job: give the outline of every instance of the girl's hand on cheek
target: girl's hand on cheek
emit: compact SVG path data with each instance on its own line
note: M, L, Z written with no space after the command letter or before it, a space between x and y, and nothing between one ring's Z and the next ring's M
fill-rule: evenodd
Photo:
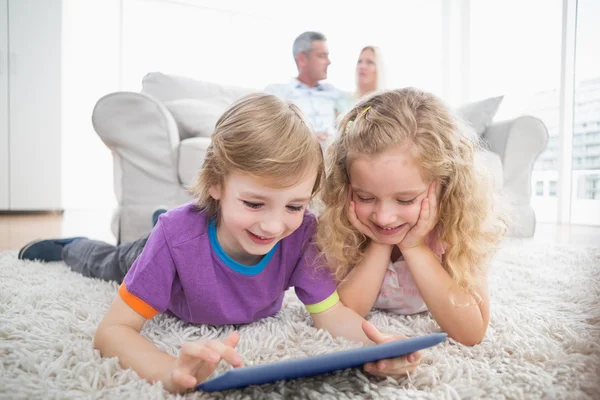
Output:
M366 225L361 222L358 218L356 211L356 205L354 201L351 201L349 205L348 214L348 218L353 227L363 234L368 237L375 242L375 236L372 230Z
M398 246L401 250L415 247L423 243L425 238L434 228L438 221L438 210L439 212L438 202L441 192L441 184L438 180L434 180L430 185L427 192L427 196L422 201L419 216L417 223L411 227L403 238L398 244Z
M359 232L368 237L375 242L375 235L371 229L366 225L361 222L358 218L356 211L356 204L353 200L353 194L352 189L349 185L348 192L349 206L347 215L349 220L353 227L357 229Z

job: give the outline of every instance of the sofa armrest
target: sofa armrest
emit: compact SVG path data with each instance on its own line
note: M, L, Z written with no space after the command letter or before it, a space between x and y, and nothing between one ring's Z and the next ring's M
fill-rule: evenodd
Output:
M177 126L172 116L166 107L151 97L142 93L126 92L115 92L107 95L98 100L93 110L92 121L94 128L104 143L130 165L159 181L173 183L178 182L177 169L177 152L180 140Z
M482 138L492 152L498 154L501 160L503 169L503 188L505 193L514 204L529 204L531 199L531 177L534 163L540 154L546 149L548 141L548 133L544 124L540 119L530 116L522 116L517 118L492 124L484 133Z
M179 181L177 165L180 140L177 126L171 113L159 102L150 96L144 94L128 92L117 92L105 96L97 102L92 115L93 126L103 142L113 151L113 169L114 191L119 206L115 215L112 226L118 243L135 240L152 229L151 217L153 210L159 206L169 208L182 204L189 197Z

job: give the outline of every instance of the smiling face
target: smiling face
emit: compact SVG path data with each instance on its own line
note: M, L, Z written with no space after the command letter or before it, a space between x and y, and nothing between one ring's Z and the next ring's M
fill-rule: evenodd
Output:
M244 265L251 265L255 264L274 247L277 242L294 232L302 223L305 209L310 201L316 178L316 173L306 174L297 185L286 188L276 188L267 186L261 181L248 175L237 172L232 172L226 177L223 185L216 185L210 188L209 192L212 197L219 202L221 216L217 228L217 236L220 246L231 258Z
M402 239L397 235L404 225L414 226L418 220L422 200L427 196L427 192L430 182L425 182L421 176L421 171L406 145L390 148L382 153L374 156L360 155L349 156L349 162L348 171L358 219L372 230L376 237L376 241L385 244L396 244Z

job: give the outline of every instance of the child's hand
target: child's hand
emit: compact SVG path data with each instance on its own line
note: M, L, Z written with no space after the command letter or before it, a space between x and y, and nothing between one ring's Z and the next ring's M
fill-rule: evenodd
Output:
M364 370L374 375L385 377L389 376L394 378L398 378L414 371L419 364L422 356L422 350L405 356L392 359L380 360L375 363L368 363L363 366ZM362 325L363 330L369 339L378 344L386 343L392 341L406 339L406 337L399 335L393 335L383 334L370 322L364 321Z
M371 239L371 240L375 241L375 236L372 230L366 225L361 222L358 218L356 214L355 203L354 201L350 201L348 212L348 218L353 227L354 227L360 232Z
M371 239L371 240L375 241L375 235L371 229L360 221L356 213L356 205L353 199L353 194L352 189L349 185L348 190L349 207L348 210L348 218L353 227L354 227L360 232Z
M167 390L174 393L179 393L193 388L200 383L207 379L214 370L221 359L225 360L233 366L238 367L242 366L242 358L234 348L239 341L240 337L238 332L233 332L222 342L215 340L201 340L194 342L185 343L182 347L178 357L175 361L171 369L167 372L166 378L163 382Z
M441 194L441 184L439 180L434 180L428 188L427 197L422 200L421 204L421 208L418 221L406 234L398 245L401 250L415 247L424 242L424 238L433 230L438 221L438 200Z

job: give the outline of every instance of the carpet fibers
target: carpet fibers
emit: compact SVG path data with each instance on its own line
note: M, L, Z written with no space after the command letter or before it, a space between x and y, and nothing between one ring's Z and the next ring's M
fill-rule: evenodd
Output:
M399 380L375 378L357 369L309 378L218 393L188 393L184 397L192 399L225 398L238 399L269 398L348 399L352 398L469 399L489 398L494 399L600 399L600 249L543 244L527 240L506 241L491 266L490 281L492 316L487 334L482 344L469 348L450 340L427 351L419 368L412 375ZM116 292L118 285L78 276L61 263L44 264L17 260L16 252L0 253L0 399L54 398L90 398L101 399L134 398L152 399L177 398L164 391L160 384L149 384L130 370L123 370L115 359L103 359L92 347L92 339L96 328ZM239 350L249 365L322 354L358 346L343 339L335 339L311 326L307 312L292 291L287 294L283 309L278 315L249 325L234 327L195 326L162 315L146 324L142 333L164 351L175 355L183 342L206 338L221 338L237 327L242 335ZM414 336L439 331L439 327L428 313L402 317L376 311L368 317L381 330ZM218 372L226 368L221 364Z

